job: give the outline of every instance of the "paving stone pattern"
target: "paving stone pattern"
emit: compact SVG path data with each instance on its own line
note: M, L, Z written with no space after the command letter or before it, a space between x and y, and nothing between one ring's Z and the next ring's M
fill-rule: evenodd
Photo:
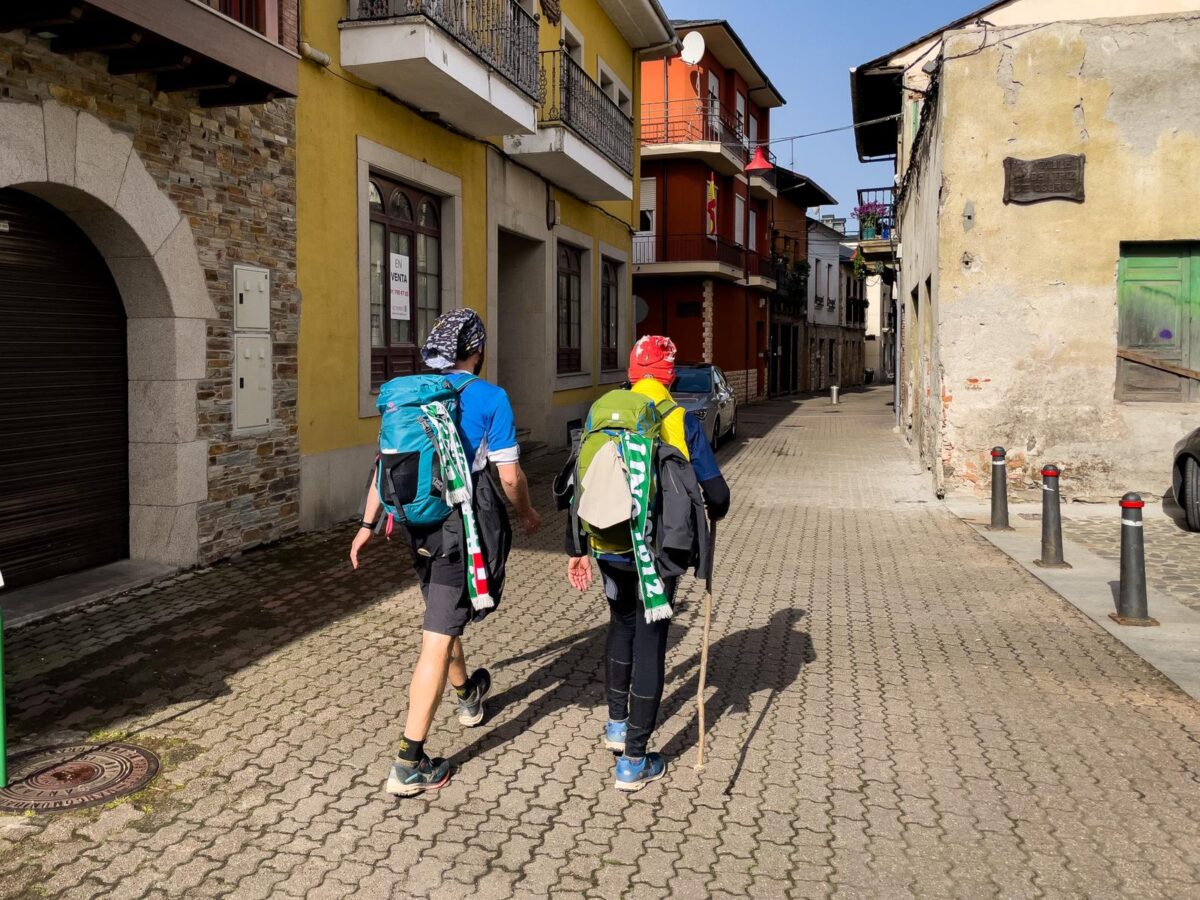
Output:
M1147 584L1196 611L1200 611L1200 533L1191 532L1158 508L1148 506L1145 511L1143 532L1144 536ZM1121 530L1119 509L1113 504L1109 515L1104 518L1065 518L1063 522L1064 538L1080 544L1103 558L1120 561Z
M460 727L448 697L429 745L459 766L453 782L433 797L396 802L380 790L401 720L420 622L420 604L398 547L372 546L358 574L344 562L349 530L310 535L97 607L17 630L7 635L12 733L24 746L100 730L162 748L166 762L155 791L100 811L0 821L0 895L7 897L625 897L1196 897L1200 873L1194 814L1200 807L1200 708L933 501L892 431L885 388L850 394L835 412L823 398L744 409L740 441L723 452L736 500L719 536L718 593L709 664L707 770L695 773L695 697L702 594L691 582L671 628L664 720L653 741L674 763L665 780L630 798L612 790L612 757L601 748L604 605L597 594L573 595L565 585L559 515L534 539L519 539L504 607L468 636L469 662L491 666L497 688L490 719L479 730ZM546 462L534 482L545 496Z

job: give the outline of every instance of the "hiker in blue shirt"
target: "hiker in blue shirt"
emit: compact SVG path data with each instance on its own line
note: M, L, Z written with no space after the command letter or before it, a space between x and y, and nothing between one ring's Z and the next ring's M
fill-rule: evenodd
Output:
M471 727L484 721L483 701L492 686L489 672L481 667L468 676L461 637L468 622L482 618L487 612L475 612L469 599L462 513L455 510L442 526L427 532L407 531L425 604L422 645L409 690L409 708L397 758L390 770L386 791L403 797L443 786L449 779L449 761L425 754L424 743L448 679L457 696L460 722ZM473 505L487 562L490 591L498 603L512 535L504 505L487 470L488 462L496 466L503 489L529 535L539 530L541 520L531 503L527 481L519 463L519 451L512 408L504 389L476 377L482 368L486 334L482 319L471 309L459 309L440 316L421 352L428 367L443 372L460 391L459 435L475 481ZM374 478L366 501L364 517L350 550L351 565L358 568L359 553L377 528L381 502Z

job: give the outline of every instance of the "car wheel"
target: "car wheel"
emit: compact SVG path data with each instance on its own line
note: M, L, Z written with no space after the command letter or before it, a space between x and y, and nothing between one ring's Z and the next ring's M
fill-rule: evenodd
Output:
M721 422L719 416L714 421L712 436L710 440L710 445L714 451L719 447L721 436Z
M1183 475L1184 493L1183 504L1186 514L1186 520L1190 530L1200 532L1200 463L1195 458L1187 457L1183 463Z

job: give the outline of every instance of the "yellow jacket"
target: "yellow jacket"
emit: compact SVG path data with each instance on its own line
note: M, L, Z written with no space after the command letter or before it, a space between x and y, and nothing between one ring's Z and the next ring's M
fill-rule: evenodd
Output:
M685 459L690 460L686 439L685 412L682 408L677 408L668 414L664 421L662 433L662 440L679 450ZM656 404L662 403L665 399L673 402L670 392L658 381L650 377L645 377L631 386L631 390L648 398Z

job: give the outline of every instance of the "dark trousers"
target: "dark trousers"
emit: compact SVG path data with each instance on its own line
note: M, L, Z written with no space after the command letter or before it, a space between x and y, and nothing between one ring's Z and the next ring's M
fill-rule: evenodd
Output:
M609 718L616 721L628 720L625 755L637 758L645 755L648 741L655 727L664 687L665 663L669 618L647 624L638 589L638 576L632 565L601 560L599 565L610 610L610 621L607 638L606 683ZM664 579L668 597L673 600L677 579Z

